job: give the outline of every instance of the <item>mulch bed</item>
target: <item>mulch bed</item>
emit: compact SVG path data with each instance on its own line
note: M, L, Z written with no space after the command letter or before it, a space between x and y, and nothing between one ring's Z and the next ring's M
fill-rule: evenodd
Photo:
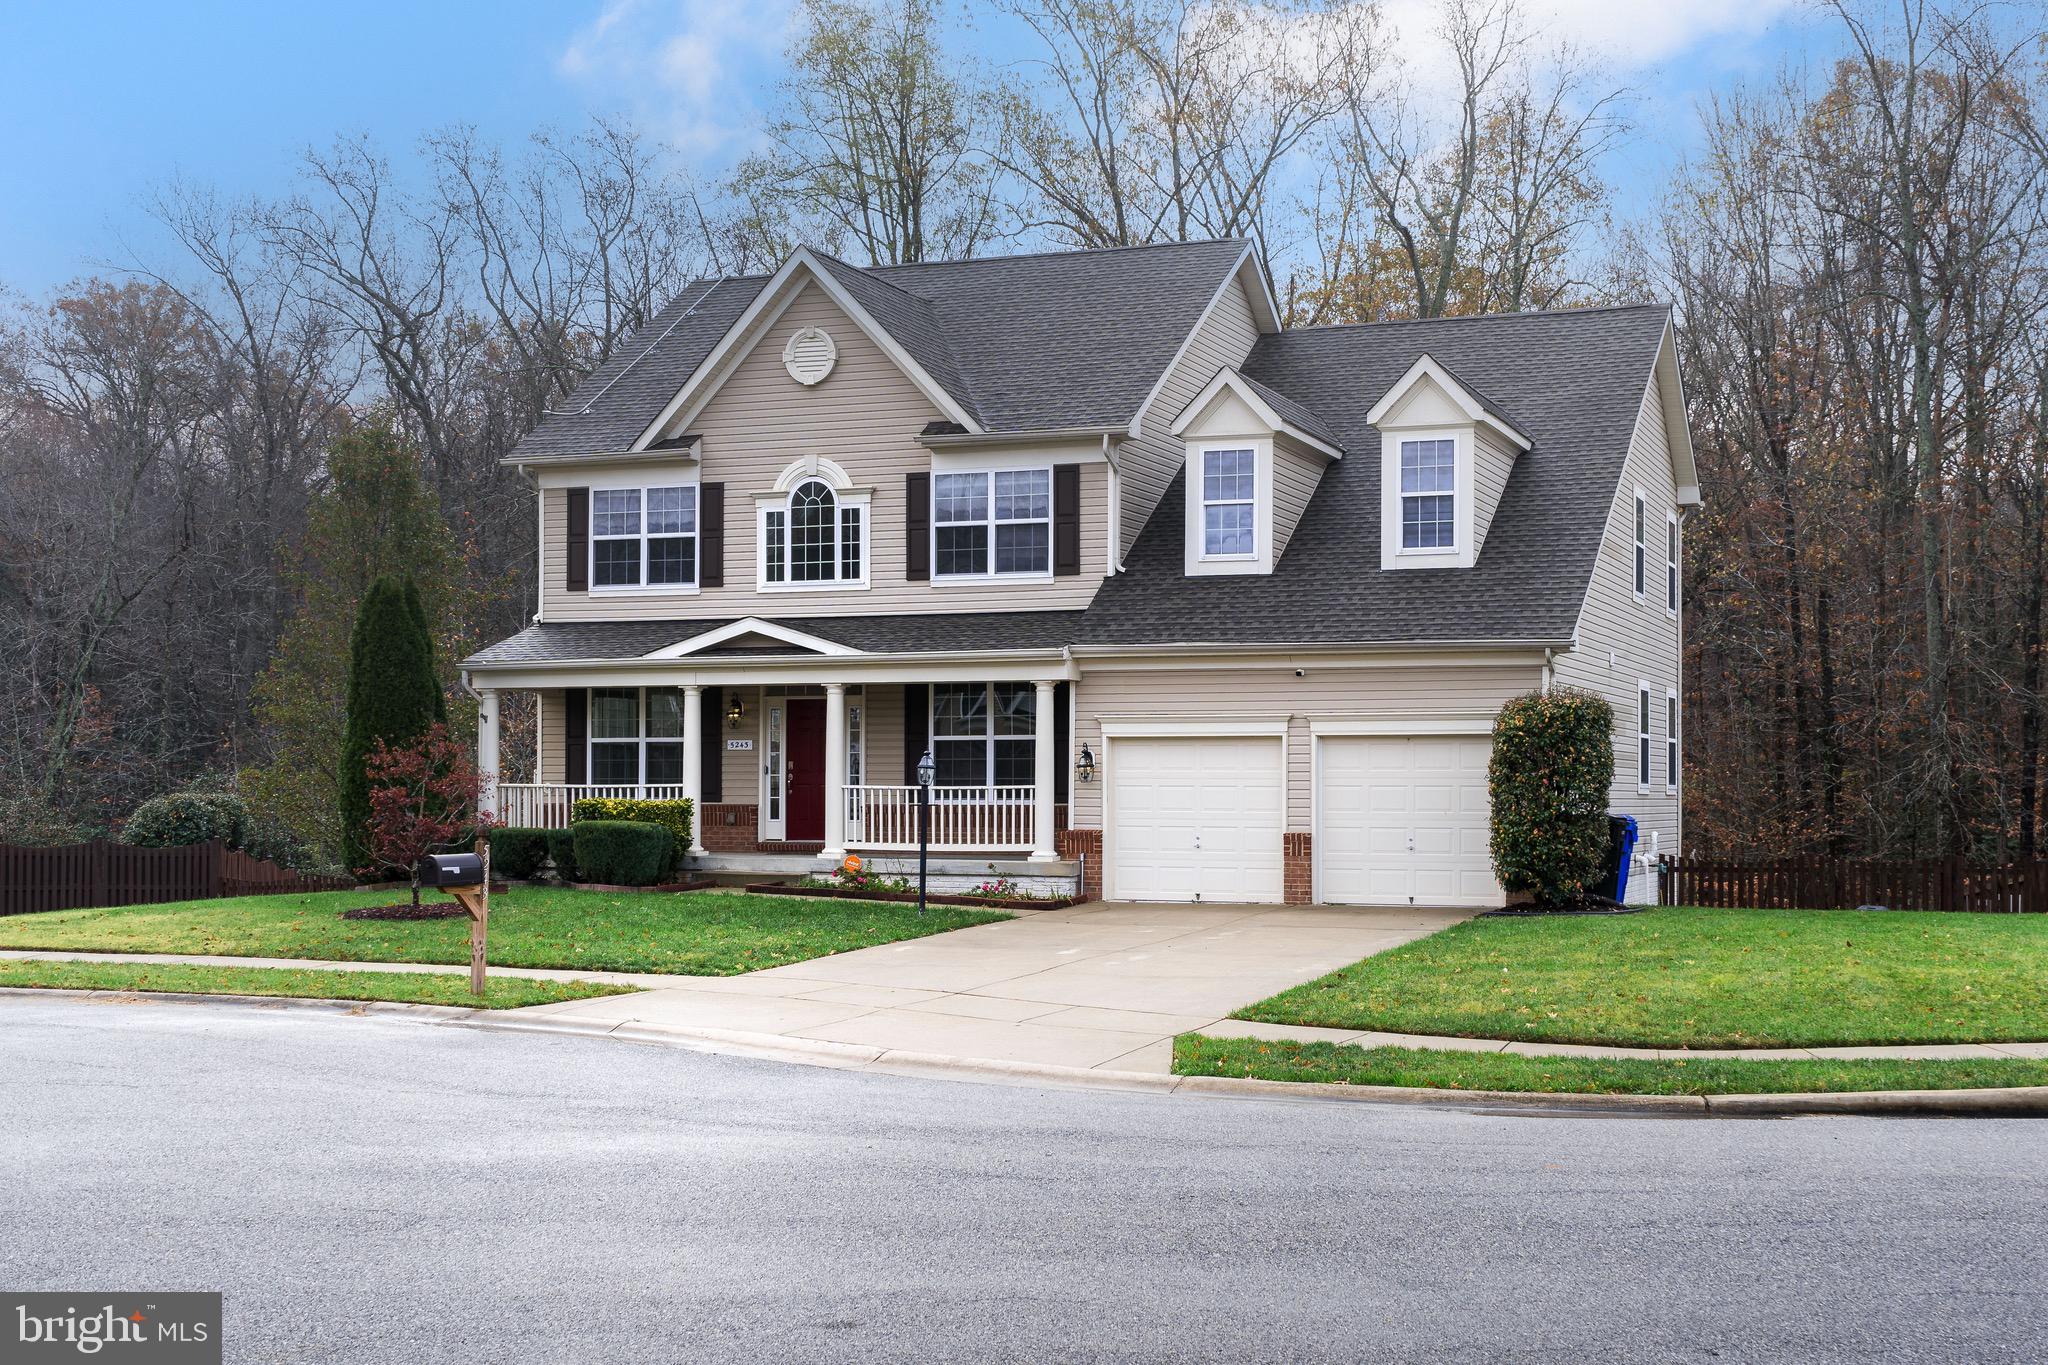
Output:
M415 908L409 901L386 905L354 908L341 912L340 918L355 920L407 921L467 917L467 911L457 902L424 902Z
M1540 909L1530 905L1484 911L1477 917L1546 917L1638 914L1655 907L1620 903L1601 896L1585 895L1566 906L1554 909Z
M745 888L749 893L839 899L853 899L915 904L918 898L915 892L892 892L816 887L802 887L784 883L751 884ZM1077 897L1034 898L997 898L933 893L925 897L927 904L1014 909L1060 909L1083 903Z

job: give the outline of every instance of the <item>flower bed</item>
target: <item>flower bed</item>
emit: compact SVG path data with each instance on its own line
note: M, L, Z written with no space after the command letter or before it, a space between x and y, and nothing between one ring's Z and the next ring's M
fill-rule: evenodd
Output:
M914 904L918 898L915 892L890 892L782 883L751 884L745 888L750 893L775 895L883 901ZM1066 908L1082 902L1078 897L1015 897L1005 898L937 893L925 896L926 903L936 905L1040 910Z

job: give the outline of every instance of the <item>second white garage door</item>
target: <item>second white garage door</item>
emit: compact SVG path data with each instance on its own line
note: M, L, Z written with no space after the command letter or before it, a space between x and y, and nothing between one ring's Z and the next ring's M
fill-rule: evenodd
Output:
M1432 737L1324 736L1319 742L1319 828L1314 841L1320 869L1319 898L1329 903L1383 905L1499 906L1504 898L1493 873L1489 848L1490 802L1487 779L1490 740L1482 735Z
M1284 794L1280 738L1202 737L1115 738L1109 759L1109 895L1120 900L1231 902L1280 902L1283 891L1281 817Z

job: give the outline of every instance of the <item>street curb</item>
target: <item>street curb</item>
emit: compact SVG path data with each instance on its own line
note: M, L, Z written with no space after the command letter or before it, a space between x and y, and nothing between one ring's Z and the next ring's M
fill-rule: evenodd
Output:
M218 994L0 987L0 998L19 995L129 1003L211 1004L356 1017L384 1016L433 1025L623 1040L751 1059L918 1078L1060 1088L1305 1102L1371 1103L1585 1116L1627 1114L1645 1117L1749 1119L1840 1116L2048 1118L2048 1086L1957 1090L1677 1096L1443 1090L1117 1071L998 1060L979 1060L735 1030L599 1021L431 1004Z

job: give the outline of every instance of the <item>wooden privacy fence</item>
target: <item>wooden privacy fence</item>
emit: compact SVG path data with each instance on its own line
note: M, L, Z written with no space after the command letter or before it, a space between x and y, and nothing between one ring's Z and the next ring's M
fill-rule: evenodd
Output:
M1660 904L1732 908L1846 909L1874 903L1895 910L1995 913L2048 913L2048 859L1989 866L1957 858L1903 861L1872 861L1808 858L1745 862L1665 857L1657 868Z
M81 844L46 847L0 845L0 915L62 909L101 907L235 896L344 889L355 885L349 878L307 876L214 842L182 847L145 849L103 839Z

